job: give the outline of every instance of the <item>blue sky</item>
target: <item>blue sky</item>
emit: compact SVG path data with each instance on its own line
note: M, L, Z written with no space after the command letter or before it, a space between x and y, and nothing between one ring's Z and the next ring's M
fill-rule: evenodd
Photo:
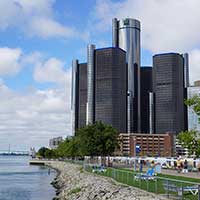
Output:
M184 0L178 1L170 0L166 1L148 0L86 0L82 1L74 0L36 0L32 1L26 0L0 0L0 103L0 149L6 149L10 143L12 149L19 149L28 150L31 146L38 148L39 146L48 145L48 140L53 137L70 135L71 129L70 97L71 79L71 63L72 59L77 58L82 62L86 62L86 48L88 43L94 43L99 48L111 46L112 28L111 26L112 18L116 17L119 18L132 17L140 20L142 25L141 34L141 63L146 66L152 64L152 55L157 53L170 52L177 52L181 53L188 52L190 55L190 73L191 83L195 80L200 78L200 39L199 35L200 29L200 15L199 10L200 4L200 0Z
M63 0L59 1L54 1L55 3L51 5L53 10L54 19L64 26L66 26L77 29L81 33L82 29L84 34L90 26L90 36L86 37L84 40L79 37L74 38L54 37L50 37L43 38L36 36L32 36L25 34L21 27L15 26L8 27L7 29L1 31L0 34L1 39L0 44L2 47L17 48L22 49L24 54L30 54L33 52L39 52L43 54L46 58L51 57L55 57L65 62L66 63L65 68L70 67L72 58L79 58L83 63L86 59L86 47L88 43L97 43L97 49L106 46L111 46L111 25L107 27L109 29L105 32L102 32L92 31L92 24L93 20L89 19L93 17L94 8L95 8L94 0L80 1L67 1L69 2ZM4 79L5 83L11 88L15 90L20 90L30 86L33 87L38 87L44 89L52 86L52 84L48 84L46 83L40 84L33 79L32 75L34 66L29 65L20 71L16 76L12 77L6 76ZM149 50L142 49L142 64L147 65L151 65L152 54Z

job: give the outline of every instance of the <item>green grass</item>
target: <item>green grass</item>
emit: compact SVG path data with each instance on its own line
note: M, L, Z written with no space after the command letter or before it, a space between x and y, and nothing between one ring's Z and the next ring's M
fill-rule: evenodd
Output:
M176 179L174 180L186 181L191 182L200 183L200 177L199 179L197 178L192 178L181 176L170 175L164 174L159 174L156 176L163 178ZM126 171L134 173L139 173L139 170L138 172L134 172L133 170L123 168L119 168L121 169L119 170Z
M106 172L98 172L97 174L104 176L113 178L114 179L118 182L128 185L140 188L141 189L146 190L146 191L158 194L165 194L165 190L163 186L163 184L166 178L171 179L173 179L169 182L179 188L186 186L190 186L193 184L177 182L177 180L182 181L187 181L196 183L200 183L200 179L190 178L178 176L168 175L158 174L158 178L154 180L144 181L146 180L137 180L134 178L135 176L138 172L133 172L132 170L126 169L120 169L108 168ZM198 200L198 195L194 196L190 193L189 192L185 193L184 191L184 199ZM169 192L170 194L177 195L177 193L171 192ZM90 172L93 170L89 169L87 170Z

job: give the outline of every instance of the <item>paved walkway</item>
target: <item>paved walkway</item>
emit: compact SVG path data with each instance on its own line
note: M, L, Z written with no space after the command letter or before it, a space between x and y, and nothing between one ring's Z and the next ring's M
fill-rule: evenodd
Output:
M195 172L181 173L183 172L179 173L175 170L166 169L162 169L162 174L165 174L177 176L182 176L191 178L195 178L200 179L200 173L199 172Z

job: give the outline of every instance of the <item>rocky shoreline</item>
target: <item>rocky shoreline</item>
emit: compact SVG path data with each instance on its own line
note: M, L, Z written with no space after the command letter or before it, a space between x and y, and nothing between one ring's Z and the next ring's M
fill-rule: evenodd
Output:
M55 200L110 200L162 200L166 198L164 198L133 187L127 186L120 184L109 178L103 177L93 174L84 171L82 167L78 165L62 162L51 162L46 164L57 171L57 177L53 180L52 184L56 189L56 194L57 196L52 199Z

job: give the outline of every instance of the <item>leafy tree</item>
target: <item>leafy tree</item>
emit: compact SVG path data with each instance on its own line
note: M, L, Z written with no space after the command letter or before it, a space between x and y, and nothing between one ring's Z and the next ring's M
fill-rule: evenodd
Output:
M64 142L60 143L57 149L55 150L58 157L74 157L79 156L78 149L79 151L79 145L77 137L74 137L70 138L66 138L66 140Z
M195 96L189 99L185 100L185 104L190 107L192 107L192 108L194 111L199 117L199 123L200 121L200 96L195 95Z
M200 133L198 131L194 130L189 130L191 131L185 131L180 133L177 137L178 140L180 144L184 147L188 149L190 155L194 154L199 157L200 155ZM199 117L199 123L200 121L200 96L197 96L197 95L189 99L185 100L184 102L187 106L191 107L194 111Z
M115 150L117 146L118 148L118 133L112 126L103 124L102 122L97 122L95 123L87 126L78 130L76 134L77 136L77 140L80 146L79 147L79 153L80 155L97 156L104 156L111 155Z
M43 157L41 158L45 158L45 153L48 149L49 151L49 149L45 147L42 147L38 150L37 155Z
M45 158L56 158L57 157L56 152L55 150L51 149L47 149L44 154Z
M82 128L77 131L76 136L70 138L66 138L65 141L61 142L56 150L51 150L45 147L43 147L38 151L38 155L39 155L44 158L53 158L68 157L75 158L73 157L94 156L106 156L111 155L115 151L118 146L118 133L115 129L108 125L106 125L101 122L95 122L97 123L86 126Z
M189 155L191 155L196 154L194 155L199 156L200 150L200 146L198 146L198 142L200 145L200 140L198 138L198 132L196 130L192 130L190 131L186 131L182 132L179 134L178 134L177 138L179 142L183 147L188 149L189 153Z

